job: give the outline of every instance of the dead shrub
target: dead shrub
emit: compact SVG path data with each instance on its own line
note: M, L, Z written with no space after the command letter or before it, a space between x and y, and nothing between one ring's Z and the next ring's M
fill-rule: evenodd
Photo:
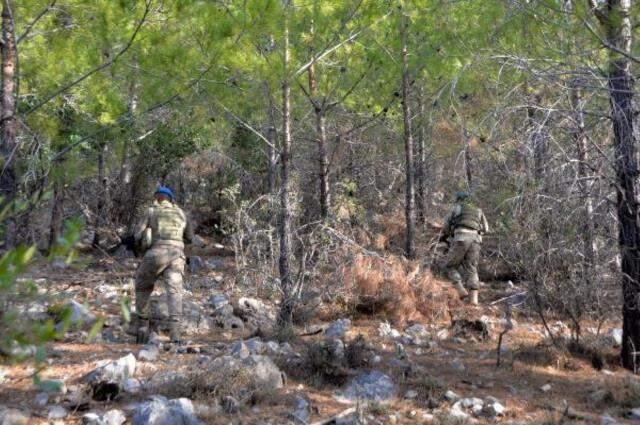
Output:
M438 413L434 418L434 425L465 425L471 422L470 419L457 418L453 417L446 413Z
M573 340L569 341L566 346L568 351L574 356L591 362L592 367L598 370L602 370L607 365L608 361L605 351L601 345L597 343L597 340L591 339L584 339L580 342Z
M460 309L463 305L458 296L455 290L449 282L439 280L433 277L433 275L425 273L419 279L414 286L416 296L419 301L417 308L424 318L430 323L435 323L447 320L451 317L451 311Z
M451 290L436 281L428 271L421 272L419 263L408 261L400 257L392 256L383 258L361 254L356 254L350 262L342 266L338 271L338 276L343 282L355 310L361 313L380 315L391 322L396 326L404 326L409 321L418 321L425 318L432 322L443 318L452 301L456 299Z
M340 273L349 293L353 296L353 304L356 310L365 314L379 314L385 316L396 325L403 324L408 320L417 319L417 315L415 295L410 283L407 278L407 272L404 265L396 256L385 259L357 254L351 263L342 267Z
M196 400L209 400L213 399L220 400L227 396L235 398L242 404L250 402L255 398L260 398L265 390L255 383L247 371L241 368L232 370L209 370L204 373L197 365L190 365L168 375L156 375L151 379L154 394L160 394L169 398L177 398L184 397Z
M554 367L558 369L562 369L569 358L568 353L565 349L542 343L532 346L528 346L520 347L514 354L514 360L522 362L526 364L530 364L547 367L548 366Z
M376 233L378 234L375 234L371 241L371 242L370 246L377 251L381 252L386 250L389 242L389 238L385 235L380 233Z
M400 208L391 214L379 215L374 218L373 228L376 235L373 242L374 249L381 251L390 251L398 254L402 254L404 248L406 231L404 213Z
M608 389L613 397L612 405L616 405L623 408L634 408L640 405L640 382L636 377L628 376L621 380L611 384Z

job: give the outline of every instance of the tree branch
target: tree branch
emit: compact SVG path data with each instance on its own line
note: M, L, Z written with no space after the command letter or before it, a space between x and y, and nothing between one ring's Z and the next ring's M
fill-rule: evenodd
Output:
M596 37L605 48L613 51L624 56L628 59L636 63L640 63L640 58L632 55L628 52L613 45L599 35L596 30L592 27L590 23L584 20L585 27Z
M94 68L75 80L67 84L48 95L41 101L27 111L24 115L28 115L46 104L53 99L77 85L96 73L114 64L133 44L150 11L152 0L147 0L145 3L145 9L142 17L138 23L132 35L125 46L119 51L109 60Z
M59 161L64 158L67 154L78 146L90 140L109 129L114 127L130 118L130 112L125 112L118 117L113 124L104 126L98 130L84 137L60 150L51 157L51 161L54 162ZM182 92L189 90L199 83L206 74L215 66L211 64L204 70L200 74L196 79L191 82L180 92L175 93L163 101L159 102L145 110L139 115L144 115L152 112L170 103L179 98Z
M360 35L362 31L358 31L350 36L346 39L330 48L325 50L318 56L310 60L299 68L294 74L294 79L300 75L306 71L310 66L324 58L326 56L337 50L345 44L352 41Z
M218 100L214 98L214 100L219 106L223 108L225 112L229 114L230 116L247 129L253 133L261 140L270 147L277 151L276 147L260 132L252 126L246 122L240 117L235 114L228 108Z
M55 6L57 0L51 0L51 3L35 17L27 27L22 35L17 38L16 44L18 44L29 35L29 34L34 27L40 20L42 18Z

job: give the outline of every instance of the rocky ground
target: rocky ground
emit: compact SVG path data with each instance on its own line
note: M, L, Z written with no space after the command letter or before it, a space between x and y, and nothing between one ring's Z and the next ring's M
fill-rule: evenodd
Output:
M273 333L276 303L233 284L233 258L220 246L213 244L192 254L186 281L185 312L189 343L183 346L170 346L161 331L147 346L136 345L124 332L122 301L131 295L136 260L121 252L115 257L84 257L77 267L53 263L34 269L29 277L37 282L46 301L30 304L23 314L35 317L52 316L57 305L71 306L77 327L62 340L49 345L46 367L38 372L44 382L34 384L35 369L31 364L0 365L0 424L172 424L225 423L243 424L468 423L630 423L640 420L640 380L616 366L615 355L619 336L614 323L607 323L596 337L596 329L587 329L584 348L553 347L543 326L521 306L524 296L510 282L486 284L481 293L481 307L454 306L427 322L410 323L398 329L376 316L348 315L323 304L321 295L308 303L319 312L291 334ZM152 311L161 324L167 313L160 294L154 298ZM88 343L90 324L103 318L105 327ZM555 335L568 335L568 329L561 322L549 323ZM450 298L455 296L446 281L437 281L435 287ZM501 366L497 367L498 338L505 331L500 351Z

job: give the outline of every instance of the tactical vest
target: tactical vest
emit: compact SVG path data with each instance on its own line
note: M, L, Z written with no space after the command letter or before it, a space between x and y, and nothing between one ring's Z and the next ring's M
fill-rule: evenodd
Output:
M153 241L168 240L182 242L184 231L186 227L186 218L180 208L167 202L163 202L153 207L152 219Z
M461 210L460 214L456 216L454 221L455 227L462 227L473 230L477 231L481 230L482 226L482 211L478 208L470 204L461 204Z

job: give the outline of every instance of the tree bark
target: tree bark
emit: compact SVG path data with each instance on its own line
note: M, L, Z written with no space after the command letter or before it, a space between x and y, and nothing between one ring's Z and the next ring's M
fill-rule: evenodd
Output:
M640 244L639 193L638 174L640 170L637 148L637 142L634 132L635 109L633 104L634 80L631 71L631 60L626 56L610 49L608 83L611 113L613 126L616 175L618 230L618 240L622 261L621 269L622 275L623 310L623 337L621 353L621 361L624 367L635 372L638 372L638 354L640 350ZM619 51L630 54L632 50L632 27L630 15L631 0L608 0L602 9L598 9L595 0L590 3L606 34L607 42Z
M577 172L578 184L581 194L584 198L584 223L582 235L583 237L585 261L584 274L587 282L591 282L594 276L595 272L594 268L597 263L597 248L595 244L595 232L593 198L591 192L592 185L590 181L591 175L588 169L588 141L585 129L584 109L585 103L582 94L580 81L573 81L571 85L571 99L574 118L574 122L573 137L576 144L576 148L578 159L578 167Z
M329 215L330 207L329 163L327 147L326 124L326 112L325 101L320 100L317 96L317 82L315 62L315 53L314 58L308 71L309 85L309 94L315 116L316 138L318 153L318 173L320 214L322 219L326 219Z
M268 100L268 111L267 138L269 145L267 148L267 190L270 195L275 195L277 191L277 169L278 155L276 145L277 147L277 137L275 112L271 90L269 83L265 81L264 84L264 91L265 95Z
M413 145L411 123L411 111L409 101L409 84L410 86L407 52L407 43L408 21L407 16L401 15L401 34L402 46L401 51L402 73L402 106L404 130L405 158L406 185L405 194L406 247L405 248L405 255L409 258L415 258L415 243L414 239L415 229L415 214L414 163Z
M99 193L97 194L96 217L96 230L93 243L95 247L100 245L100 236L104 227L108 221L108 216L109 194L108 179L106 173L106 158L108 154L108 145L105 141L100 147L100 150L98 156L98 169L97 182L99 189Z
M16 200L18 189L17 177L15 167L17 152L17 122L15 118L16 108L16 79L17 51L16 47L14 25L10 0L4 0L2 14L2 44L0 48L2 60L2 83L1 103L2 109L0 125L2 166L0 173L0 196L3 198L0 205L0 209L10 205ZM4 246L9 249L14 247L17 242L17 226L13 208L10 208L9 216L4 221Z
M124 142L121 160L121 164L119 178L118 177L120 187L124 190L126 186L130 185L132 177L131 172L131 140L128 136L124 141ZM135 115L137 110L138 104L137 85L135 79L130 83L129 87L127 111L129 126L133 129L135 129L136 125L135 121L136 119Z
M114 195L114 207L117 220L120 224L127 223L131 214L131 203L133 199L131 151L132 138L134 138L136 133L136 113L138 106L138 99L136 78L135 75L129 85L128 96L128 103L127 107L128 123L130 130L127 134L123 142L119 173L117 181L116 193Z
M325 219L328 217L330 209L330 194L329 171L329 163L327 147L326 127L325 108L322 106L315 108L316 118L316 127L319 163L319 182L320 206L321 218Z
M426 181L425 177L426 169L426 151L425 146L426 140L425 117L425 109L423 89L421 85L418 95L418 109L419 117L416 148L417 152L416 170L415 175L416 175L417 193L416 201L417 205L417 214L419 223L424 225L426 218Z
M289 177L290 173L289 164L291 153L291 127L290 104L290 85L288 73L289 69L289 36L288 5L285 5L284 32L284 46L283 65L284 73L282 85L283 107L283 120L281 160L280 217L279 227L280 245L279 269L281 289L283 293L278 320L279 327L287 327L292 324L294 303L293 284L290 267L291 243L291 228L290 185Z
M48 248L51 251L56 244L62 231L63 209L64 191L63 186L59 181L54 181L53 194L51 214L50 231L49 235Z
M617 183L617 209L619 225L619 242L622 258L623 310L623 330L622 363L625 368L638 371L636 352L640 352L640 306L638 301L640 294L640 226L638 222L638 185L637 176L639 171L633 125L633 108L632 104L633 88L633 79L623 59L613 62L609 77L610 100L613 119Z
M270 144L268 147L268 193L272 195L276 193L277 155L275 147L276 145L276 129L272 122L268 129L267 134L267 138Z

